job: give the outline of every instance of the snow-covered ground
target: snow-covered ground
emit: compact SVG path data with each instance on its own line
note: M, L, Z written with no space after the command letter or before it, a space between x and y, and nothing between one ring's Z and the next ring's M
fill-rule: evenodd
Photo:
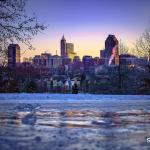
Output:
M147 138L150 138L150 96L114 95L100 95L80 94L76 95L68 94L22 94L0 94L0 150L87 150L125 150L133 149L142 150L150 150L150 143L147 142Z
M0 98L0 102L4 102L1 100L5 100L5 102L9 102L10 99L13 102L30 102L28 103L36 102L40 103L45 102L51 102L56 100L60 102L73 101L98 101L96 100L100 101L107 100L111 101L129 100L150 100L150 96L148 95L103 95L85 94L36 94L38 93L32 94L23 93L19 94L0 94Z

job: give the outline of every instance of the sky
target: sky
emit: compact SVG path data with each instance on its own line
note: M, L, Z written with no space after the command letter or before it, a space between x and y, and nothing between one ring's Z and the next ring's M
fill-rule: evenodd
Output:
M81 57L84 55L90 55L94 57L99 56L99 51L104 48L105 39L107 38L108 34L114 34L118 40L121 39L128 47L132 48L136 40L141 34L150 24L150 0L28 0L26 8L28 16L35 13L41 23L43 23L49 27L46 30L39 34L33 39L32 44L37 49L33 51L29 51L23 52L28 49L23 46L21 47L22 51L22 58L31 56L32 57L37 54L40 54L44 52L48 52L52 54L60 54L60 41L63 35L64 35L67 41L74 43L75 51Z

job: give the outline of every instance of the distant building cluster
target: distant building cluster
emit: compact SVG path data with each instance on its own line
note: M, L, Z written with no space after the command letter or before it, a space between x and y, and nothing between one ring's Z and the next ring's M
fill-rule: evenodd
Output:
M102 50L100 50L100 57L94 57L86 55L81 58L78 56L74 49L74 43L67 43L65 37L63 36L60 41L60 55L53 55L47 52L28 58L24 58L22 62L20 61L21 53L20 46L17 44L10 44L8 47L8 67L4 68L4 73L2 73L0 77L2 78L1 83L3 85L0 89L1 92L40 92L63 93L70 93L77 94L78 92L105 93L118 93L122 89L126 87L126 93L132 92L134 93L138 93L137 88L144 92L144 89L140 89L139 86L144 87L143 79L139 80L140 78L149 76L146 69L148 62L146 58L139 58L133 55L127 53L125 54L119 54L119 43L115 35L108 35L105 41L105 48Z
M60 56L58 55L53 55L49 53L42 53L41 55L37 55L32 58L25 58L21 64L20 59L20 48L18 44L10 44L8 48L8 66L11 68L15 68L16 66L20 66L27 67L31 66L35 68L42 68L46 69L52 73L55 74L59 74L59 73L63 74L72 73L79 73L83 72L88 73L95 73L99 72L102 67L107 66L118 66L119 64L131 66L134 66L139 62L137 57L129 54L120 54L119 56L119 52L118 45L119 43L115 35L108 35L107 39L105 41L105 48L104 50L100 50L100 57L96 57L94 58L91 56L85 55L81 60L80 58L74 50L74 44L72 43L67 43L65 38L64 35L60 41Z

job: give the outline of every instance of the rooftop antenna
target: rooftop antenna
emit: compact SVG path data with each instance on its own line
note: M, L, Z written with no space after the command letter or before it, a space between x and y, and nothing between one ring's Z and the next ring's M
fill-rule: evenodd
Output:
M57 49L56 51L56 56L57 54Z

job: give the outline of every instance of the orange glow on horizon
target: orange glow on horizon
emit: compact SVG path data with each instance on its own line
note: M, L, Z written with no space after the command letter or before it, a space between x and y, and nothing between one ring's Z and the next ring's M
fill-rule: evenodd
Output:
M113 29L113 28L107 32L106 33L102 30L103 32L98 31L100 30L93 30L93 32L87 29L84 29L82 32L81 29L77 32L75 32L76 30L72 33L71 32L64 34L67 41L73 43L75 48L75 51L80 58L83 59L81 58L85 55L90 55L94 57L99 57L100 55L100 50L103 50L105 46L105 40L107 37L109 33L115 34L115 35L119 41L121 39L129 48L133 47L133 43L135 42L136 38L135 34L133 35L132 33L128 34L126 33L130 33L125 30L118 30L118 33L112 33ZM32 43L36 50L27 50L27 48L23 45L21 44L20 46L22 51L21 52L22 55L21 56L22 60L25 57L33 57L36 55L40 55L40 54L45 52L50 53L53 55L55 55L57 50L57 54L60 55L60 41L63 34L64 33L58 32L53 32L48 30L48 32L44 31L47 33L35 37ZM24 53L25 49L27 51ZM127 36L122 36L125 35Z

